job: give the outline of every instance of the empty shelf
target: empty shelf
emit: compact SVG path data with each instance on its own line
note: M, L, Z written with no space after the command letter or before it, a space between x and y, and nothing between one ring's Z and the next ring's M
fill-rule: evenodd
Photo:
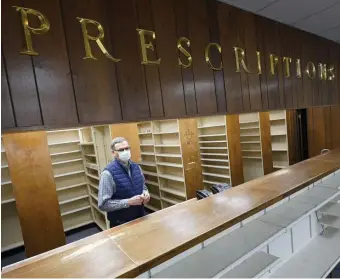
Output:
M200 166L205 167L211 168L224 169L229 169L229 166L225 166L213 165L203 164Z
M156 166L156 163L151 161L150 161L141 161L143 162L139 162L138 164L144 166L153 166L151 167Z
M142 133L138 133L138 135L152 135L152 133L150 132L140 132Z
M262 251L257 252L249 258L245 260L245 261L229 271L225 273L219 274L219 278L258 278L262 274L267 271L271 268L279 261L278 257L268 254Z
M87 185L87 183L85 182L77 184L75 184L71 185L58 188L57 187L57 191L60 191L69 189L82 186L85 185Z
M340 193L337 189L335 189L324 187L313 187L313 188L309 190L304 192L304 193L297 196L292 199L301 203L308 203L317 206Z
M227 143L227 141L225 140L218 140L214 141L199 141L199 143L203 144L218 143Z
M49 143L48 146L60 145L67 144L79 143L81 141L77 140L75 141L69 141L61 142Z
M254 127L240 127L240 130L249 130L258 129L261 127L257 126L252 126Z
M288 149L281 149L275 148L273 149L272 150L272 151L277 152L288 152Z
M79 171L70 172L61 174L59 174L54 176L55 178L67 176L72 175L83 173L85 173L85 171L83 170Z
M80 158L76 159L68 160L57 162L52 163L52 165L58 165L71 163L75 162L82 161L82 158Z
M96 204L92 203L92 206L101 214L105 216L105 213L99 209L99 208Z
M73 229L77 228L93 223L93 220L89 220L91 221L88 221L80 223L70 226L69 226L63 229L65 229L65 232Z
M295 254L283 265L271 275L271 278L325 278L331 270L330 270L339 259L340 255L340 249L334 249L334 247L339 247L340 239L340 230L329 227L324 230L323 234L316 237L308 243L305 247Z
M207 176L211 176L223 178L227 178L230 179L230 176L228 175L226 175L214 173L203 172L202 174Z
M201 155L212 156L222 156L227 157L228 155L229 154L219 153L201 153Z
M261 150L257 150L253 149L253 150L248 149L244 149L244 150L241 151L244 152L261 152Z
M85 146L90 146L95 144L92 142L87 142L85 143L81 143L78 145Z
M249 141L243 142L245 141L242 142L241 140L241 144L259 144L262 142L258 141Z
M6 165L2 165L1 168L8 168L10 166Z
M229 162L229 160L219 159L213 159L201 158L201 161L206 161L221 162Z
M226 150L229 148L225 147L200 147L200 149L207 149L210 150L208 149L212 150L210 149L215 150Z
M82 151L80 150L74 150L72 151L61 152L55 153L50 154L50 156L55 156L69 154L75 153L79 153Z
M285 118L270 118L270 121L280 121L285 120Z
M182 182L184 182L184 178L183 177L167 174L159 174L158 176L161 178L172 180Z
M240 125L244 124L253 123L259 123L259 120L253 120L251 121L243 121L241 122L240 120Z
M6 246L2 246L1 248L1 252L3 252L19 247L24 245L24 242L22 241L20 241Z
M165 132L155 132L152 134L156 135L171 134L176 134L179 132L177 131L169 131Z
M284 133L271 133L271 136L285 136L288 134Z
M283 166L276 165L272 166L277 169L282 169L287 168L287 166Z
M91 193L91 195L90 193L91 197L93 197L98 203L98 197Z
M175 205L179 203L183 202L183 201L172 198L166 197L162 197L161 199L174 205Z
M223 183L224 182L218 181L204 180L202 181L205 183L215 185Z
M184 190L182 191L176 189L172 189L167 187L161 187L160 190L168 193L176 195L181 197L186 198L186 195Z
M181 158L181 154L172 154L160 153L155 155L158 157L168 157Z
M340 218L336 216L324 215L319 221L319 223L324 225L339 229L340 229Z
M152 193L149 193L151 198L157 199L160 200L160 196L156 195Z
M159 186L158 182L151 181L149 180L145 180L145 183L156 186Z
M215 137L226 136L226 134L213 134L203 135L203 134L198 136L201 138L206 137Z
M240 134L241 137L260 137L260 134Z
M178 144L159 144L155 145L155 147L180 147L180 145Z
M91 157L97 158L96 157L96 155L94 154L84 154L84 156Z
M150 147L154 146L154 144L140 144L141 147Z
M2 184L0 185L7 185L13 183L10 181L5 181L0 183Z
M64 132L79 131L78 130L77 128L72 128L74 129L70 129L56 130L50 130L45 132L49 134L51 133L55 133Z
M98 171L98 166L96 164L90 163L86 163L86 167L94 170Z
M157 162L157 165L162 166L166 166L173 167L182 168L183 166L182 164L172 163L161 162Z
M242 158L249 159L257 159L262 160L262 157L252 156L242 156Z
M73 198L61 201L59 201L59 205L68 203L78 200L90 197L87 195L83 195L81 196L80 196Z
M61 216L63 216L75 213L80 211L85 210L90 208L90 205L89 205L87 206L86 206L72 210L61 213Z
M225 124L216 124L212 125L207 125L198 127L198 129L214 128L217 127L225 127Z
M153 152L141 152L141 155L150 155L154 156L156 154Z
M86 174L87 176L93 178L97 180L99 180L101 179L97 176L87 173Z
M328 203L324 206L318 210L320 212L327 215L335 216L340 217L340 204L329 202L331 203Z
M147 175L156 176L157 178L157 173L148 171L143 171L142 170L143 174Z
M246 224L242 227L215 241L208 245L203 249L199 250L176 263L153 275L153 277L170 278L211 278L224 270L224 269L238 261L240 261L246 257L248 253L261 246L266 241L277 235L282 229L282 228L256 220L254 220Z
M14 198L10 198L10 199L1 200L1 204L12 203L10 202L15 202L15 199Z
M89 183L90 186L98 190L99 190L99 186L95 185L91 183Z
M148 204L144 205L144 206L152 211L155 211L153 212L160 210L160 209Z

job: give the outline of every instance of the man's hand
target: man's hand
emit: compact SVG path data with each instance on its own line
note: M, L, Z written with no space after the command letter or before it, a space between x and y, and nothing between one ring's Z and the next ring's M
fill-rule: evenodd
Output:
M144 191L142 195L143 200L143 204L147 204L149 202L150 198L150 196L148 192L146 191Z
M135 206L140 205L142 204L144 200L142 196L141 195L137 195L133 197L128 200L128 204L131 206Z

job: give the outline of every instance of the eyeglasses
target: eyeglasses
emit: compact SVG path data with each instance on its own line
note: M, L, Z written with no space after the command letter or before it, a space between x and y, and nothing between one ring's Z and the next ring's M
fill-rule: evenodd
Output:
M115 151L119 152L128 151L132 148L128 147L125 147L127 148L122 148Z

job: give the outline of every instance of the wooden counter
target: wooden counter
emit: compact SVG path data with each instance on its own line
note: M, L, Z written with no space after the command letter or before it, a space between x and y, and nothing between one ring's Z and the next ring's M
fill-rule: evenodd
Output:
M305 187L340 168L340 149L335 150L241 185L225 192L200 201L192 200L155 213L125 225L102 232L87 238L23 261L3 269L2 277L134 277L222 231Z

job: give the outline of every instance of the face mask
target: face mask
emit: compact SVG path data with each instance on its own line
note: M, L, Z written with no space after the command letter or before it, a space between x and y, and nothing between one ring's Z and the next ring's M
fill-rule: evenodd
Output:
M123 161L124 162L125 162L129 161L131 157L131 153L130 150L126 150L119 152L119 159Z

